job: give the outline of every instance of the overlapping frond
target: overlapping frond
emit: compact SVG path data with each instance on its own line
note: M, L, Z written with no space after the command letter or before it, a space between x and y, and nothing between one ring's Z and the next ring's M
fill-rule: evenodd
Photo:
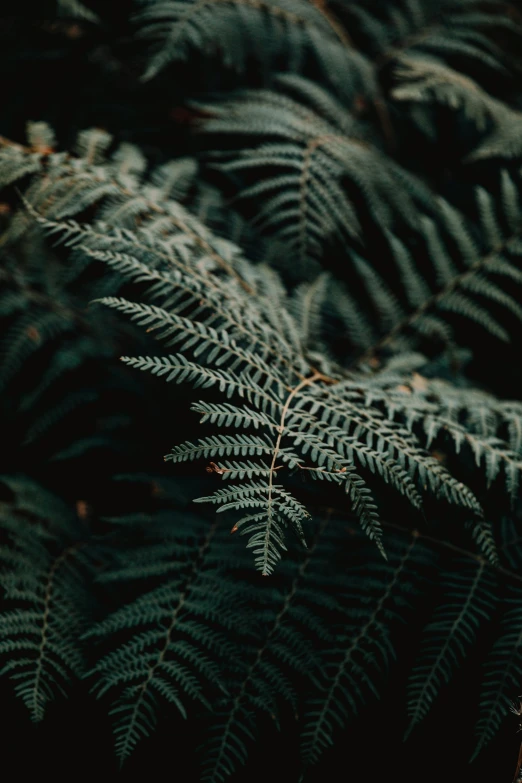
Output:
M342 308L344 322L358 344L365 347L364 359L384 348L398 352L417 347L425 339L447 347L463 344L467 334L466 326L475 325L502 341L509 341L510 335L503 318L522 318L517 291L522 279L519 259L522 248L520 237L522 226L518 179L502 171L496 198L482 187L477 187L475 195L479 220L478 225L464 221L462 215L444 199L438 199L439 210L437 221L425 215L421 217L421 228L411 245L386 231L386 239L394 273L401 278L401 290L397 289L395 276L391 276L388 270L383 275L358 254L353 253L356 270L360 276L375 315L361 334L361 324L355 325L361 304L339 293L336 306ZM381 332L381 337L376 337L376 326ZM420 274L421 263L424 271Z
M214 152L211 157L212 166L226 173L234 182L238 198L246 207L255 202L258 206L252 222L258 230L275 238L292 254L293 263L301 264L303 276L310 260L321 259L327 247L355 238L364 241L361 221L369 216L376 224L391 227L399 215L411 226L417 225L419 208L430 210L430 197L422 184L386 157L378 146L368 140L367 129L325 90L300 76L279 76L274 90L247 90L230 99L198 106L207 117L203 125L204 132L212 136L213 147L219 149L220 142L226 143L226 151ZM356 197L351 197L348 182L356 189Z
M89 630L86 638L97 641L99 651L98 660L90 672L97 697L108 695L114 697L110 713L113 717L117 756L123 762L142 738L149 735L155 724L160 702L166 702L184 718L191 704L198 703L209 709L208 694L225 690L220 678L223 660L236 660L238 653L233 642L239 635L242 622L240 608L243 600L232 583L226 584L226 568L241 561L239 555L234 558L221 533L217 532L216 525L194 517L180 518L177 525L150 522L144 543L115 557L113 564L103 575L100 583L103 588L113 590L123 586L134 591L135 598L127 602Z
M350 3L345 12L352 25L354 37L363 43L365 50L370 51L379 63L399 59L405 52L409 55L429 57L441 63L457 61L462 70L480 67L494 73L507 73L511 64L506 52L499 46L494 34L500 31L508 34L520 35L520 26L515 16L506 13L506 5L499 0L486 3L481 0L467 0L463 3L456 0L442 0L435 2L428 0L401 0L392 4L372 4L368 7Z
M372 564L372 569L366 573L364 595L357 595L357 566L353 567L350 577L352 599L338 627L336 641L325 654L322 665L323 683L310 697L305 705L302 722L301 743L302 761L305 769L318 761L322 753L334 742L335 731L343 728L347 721L355 716L369 694L378 695L378 683L389 668L395 654L392 639L393 620L405 615L408 592L413 592L411 581L415 582L416 569L421 571L424 559L430 556L422 550L422 545L415 535L391 554L387 563Z
M401 394L409 376L360 373L351 378L333 361L323 357L320 371L313 366L317 353L309 353L311 327L318 333L318 309L303 310L308 288L292 303L273 274L261 265L251 266L229 242L227 247L228 269L212 261L208 268L200 266L201 254L220 243L188 213L184 224L171 223L169 240L156 227L134 231L111 228L104 221L91 227L46 216L28 201L29 208L41 224L74 248L74 252L100 261L144 288L154 304L132 302L120 297L105 297L99 301L126 314L169 347L175 346L180 353L166 356L124 358L127 363L177 382L186 381L203 388L218 387L229 400L228 416L217 417L226 428L236 423L259 430L256 434L216 435L176 447L168 458L177 462L198 459L210 460L209 472L227 479L227 487L205 498L227 512L249 511L235 521L241 532L247 534L260 571L270 574L285 547L285 528L293 530L304 544L308 514L288 480L294 472L335 483L346 491L364 528L385 552L377 508L366 482L366 472L380 477L420 509L423 491L481 516L480 504L468 487L427 451L440 430L451 435L456 452L466 441L491 483L504 466L507 486L515 498L521 460L504 442L507 432L475 432L476 420L452 415L445 409L444 394ZM457 288L452 264L435 252L437 276L451 289ZM411 303L422 302L423 285L414 279L408 294ZM407 255L395 239L395 248L406 279L409 268ZM426 235L435 248L434 224L430 221ZM461 238L462 253L473 250L465 234ZM515 210L513 189L507 189L510 212ZM457 216L446 206L447 223L453 225ZM476 271L477 261L457 279ZM206 408L194 407L208 421ZM248 408L234 403L247 400ZM204 247L194 239L204 237ZM317 290L325 289L322 277Z
M187 60L193 52L216 56L228 67L240 72L246 70L250 60L255 59L268 77L271 70L278 69L299 72L315 66L332 88L346 98L353 97L358 88L374 89L373 75L369 65L358 51L352 47L348 33L326 7L301 0L164 0L139 0L143 8L136 16L142 35L154 41L155 51L150 58L144 78L150 79L172 61Z
M0 289L0 393L8 403L5 409L7 419L3 427L6 469L16 470L27 450L44 448L50 460L60 451L72 446L78 451L110 444L109 429L114 443L124 421L126 402L109 402L110 388L129 386L120 369L111 369L109 360L117 354L117 344L130 329L108 313L95 312L87 307L91 299L100 295L118 293L124 279L119 273L100 274L100 267L87 256L71 255L65 264L59 253L47 247L41 229L33 227L21 239L1 251ZM116 423L116 416L120 416L120 424L112 427L109 418ZM72 425L63 428L64 420Z
M318 526L312 543L307 553L297 561L287 563L283 570L283 583L272 589L268 588L262 597L260 620L245 640L245 653L241 666L227 672L229 679L228 694L219 700L215 714L211 719L206 740L200 749L203 780L209 783L220 783L228 778L237 767L246 763L250 748L256 738L258 720L265 712L279 726L280 716L290 709L295 713L299 699L298 683L301 689L308 688L319 680L321 663L319 650L322 645L331 641L331 630L328 626L328 620L335 616L338 604L326 566L335 555L335 550L340 541L339 531L331 530L327 515ZM315 640L315 646L311 641L311 634Z
M371 699L395 691L394 672L410 673L409 705L396 701L393 730L414 729L433 708L444 716L444 696L458 671L480 680L476 753L497 734L521 685L520 471L522 467L522 403L494 396L513 393L521 311L520 101L520 13L505 0L394 0L390 3L292 0L144 0L136 2L136 63L119 62L128 50L128 22L111 9L124 40L112 41L113 25L45 21L46 36L88 62L80 115L71 91L71 113L105 127L80 132L71 152L59 152L53 131L43 122L29 122L26 145L0 137L1 230L0 370L5 460L39 476L67 499L67 507L25 478L0 483L0 671L36 719L87 670L87 683L108 708L121 763L163 722L173 734L186 717L206 783L222 783L248 762L252 747L282 729L281 745L306 774ZM490 393L472 387L482 338L498 348L503 377L486 377ZM62 0L59 15L95 21L84 3ZM100 110L95 82L102 74L116 91ZM147 58L145 39L154 45L138 90L140 56ZM136 101L119 131L117 117L130 97ZM173 441L158 478L148 472ZM128 471L123 491L111 477L114 470ZM467 378L466 349L478 348ZM92 558L92 530L103 543ZM175 61L166 78L151 79ZM168 381L164 389L143 372ZM58 121L59 138L70 131Z
M520 139L520 130L522 123L522 113L511 108L503 102L490 95L478 84L470 78L444 64L425 56L410 57L406 56L400 60L396 72L398 83L391 94L396 101L405 101L412 104L426 104L430 106L433 102L447 106L454 110L461 110L466 118L470 119L481 133L482 139L474 150L465 159L470 162L493 157L507 158L520 157L522 150Z

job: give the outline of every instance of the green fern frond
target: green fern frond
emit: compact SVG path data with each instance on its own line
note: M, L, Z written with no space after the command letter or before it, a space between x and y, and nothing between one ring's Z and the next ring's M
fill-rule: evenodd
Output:
M399 552L395 552L387 564L381 563L372 573L367 573L364 603L347 611L344 624L339 629L336 647L327 652L323 665L324 683L307 702L302 722L301 743L302 762L305 769L317 762L324 751L332 743L335 729L343 728L350 717L356 715L368 692L378 695L377 682L387 669L393 657L393 648L390 637L390 621L394 611L387 605L399 599L394 595L407 589L405 579L408 569L414 567L414 560L420 547L417 537L413 536L408 545Z
M410 676L408 710L410 721L407 734L425 717L444 683L448 683L458 667L472 648L482 625L491 621L496 604L496 582L485 561L479 560L474 564L468 561L440 576L441 588L443 592L442 603L437 605L431 618L424 630L419 654Z
M299 72L311 62L319 68L322 75L336 91L348 98L353 96L355 89L362 84L368 89L373 87L373 76L367 62L351 45L349 35L328 9L300 0L175 0L171 1L139 0L144 7L137 15L137 21L141 28L141 35L156 42L156 51L150 59L143 79L150 79L172 61L187 60L193 51L217 56L227 67L239 72L246 70L248 59L254 55L265 73L284 58L285 70ZM290 37L292 41L291 49L286 46Z
M210 298L208 312L201 321L177 314L178 299L167 310L154 305L144 305L113 297L103 300L108 305L127 312L141 324L153 329L169 344L176 342L210 365L208 369L174 357L167 359L125 359L134 365L174 379L190 379L203 386L218 384L230 394L243 394L259 408L276 422L276 429L269 423L270 438L253 441L251 436L220 438L185 447L173 453L174 458L231 456L264 454L269 460L258 468L267 481L256 500L230 496L239 508L254 504L257 511L246 530L252 533L251 545L256 547L257 563L268 574L279 557L278 548L283 546L283 528L289 521L301 538L304 512L288 500L292 495L285 495L285 503L274 499L281 491L274 481L278 460L313 472L313 477L339 482L342 472L357 462L374 472L396 487L418 507L421 500L415 485L419 481L425 489L480 514L480 506L470 491L420 448L411 432L383 418L381 411L359 393L354 396L350 383L338 382L323 388L321 373L305 377L294 388L287 385L285 364L281 369L230 338L226 332L206 324L215 322ZM364 525L374 538L380 542L380 531L373 503L363 499L362 485L348 481L346 486ZM297 354L299 363L293 371L299 378L301 368L307 367L303 357ZM267 322L260 331L269 338L272 327ZM303 465L299 450L316 465ZM218 365L227 371L224 375L216 374L212 367ZM295 444L289 453L284 442L287 437ZM509 473L510 487L515 491L514 474ZM309 429L309 436L302 437L303 424ZM249 475L255 475L253 465L248 465ZM489 462L490 478L494 466ZM216 472L225 472L218 464ZM379 454L385 448L384 458Z
M465 158L470 162L496 156L509 158L519 156L521 151L520 140L520 127L522 120L522 114L510 108L484 91L476 82L442 63L425 56L417 56L403 57L399 62L396 73L399 84L392 90L392 96L395 100L416 103L429 103L433 100L454 109L462 109L466 117L474 122L478 130L484 133L484 137L475 150Z
M511 0L135 0L133 18L107 7L98 27L89 0L56 0L55 14L8 20L13 41L0 56L23 78L6 84L4 131L17 133L27 107L42 104L58 128L29 121L25 144L0 137L0 406L5 470L21 472L0 479L0 671L3 688L38 722L58 697L75 697L88 687L111 718L117 757L154 773L144 738L159 762L163 731L184 738L170 767L199 763L206 783L283 769L272 761L281 749L295 778L299 745L303 775L360 715L384 696L389 740L395 742L409 714L410 732L428 716L441 747L455 726L437 727L460 696L478 713L476 754L499 734L522 681L521 501L522 422L517 355L522 317L521 88L521 15ZM22 777L35 745L26 732L9 750ZM398 698L409 673L409 706ZM73 715L55 704L54 720ZM77 132L81 118L98 126ZM72 85L62 103L65 71ZM482 666L482 692L473 682ZM458 757L466 735L457 732Z
M348 16L359 37L363 39L365 47L379 60L396 58L404 52L427 56L437 56L438 60L457 53L463 58L485 62L495 70L501 70L504 55L486 33L498 29L519 30L517 22L505 14L505 6L496 0L485 10L483 0L470 0L463 2L448 0L435 4L425 0L401 0L396 3L385 5L378 4L370 9L354 4L347 8Z
M0 676L6 676L13 682L15 693L24 703L34 721L41 721L48 705L59 696L66 696L71 684L82 676L85 668L84 652L78 638L91 620L91 599L88 593L93 572L93 562L88 542L67 508L41 488L26 481L2 477L1 481L15 493L14 502L0 502L0 527L2 538L0 553L2 598L0 616ZM27 500L33 495L36 502L28 504Z
M352 116L316 85L296 76L280 76L277 83L279 91L260 90L243 92L227 101L199 106L209 118L204 121L204 131L218 140L227 138L227 152L213 153L217 161L213 166L231 177L255 183L238 187L237 198L246 203L253 200L260 204L253 221L256 228L280 241L301 265L321 258L328 243L344 241L361 236L361 212L349 197L345 182L355 183L366 212L378 224L391 227L398 215L412 226L416 224L416 201L430 209L428 193L405 170L401 170L361 136L363 129ZM237 139L238 152L231 151L230 138ZM260 179L258 173L274 172Z
M246 640L246 660L234 672L230 672L229 695L219 701L209 729L207 740L200 749L202 757L202 779L208 783L222 783L238 766L246 764L250 745L256 740L256 716L261 713L267 713L277 725L280 706L289 705L295 711L297 707L297 692L281 670L290 671L303 682L316 682L319 675L319 662L309 638L310 633L323 640L331 639L326 619L327 613L334 613L337 604L335 595L328 595L328 570L321 568L331 559L338 537L328 535L329 519L327 515L319 525L310 548L299 564L294 563L283 568L286 578L283 587L270 589L265 600L271 610L270 621L259 622L252 637Z
M110 274L102 279L95 269L92 259L78 255L68 258L67 263L46 247L43 233L35 226L19 242L2 250L1 266L0 325L2 336L0 343L0 387L3 398L10 400L13 428L6 428L6 450L10 452L13 465L29 443L31 448L52 430L57 434L62 419L85 402L87 415L94 413L95 405L104 394L100 390L100 374L108 373L107 360L115 354L117 341L124 335L120 323L101 311L97 314L87 310L88 300L98 293L117 293L123 282L123 277ZM80 419L68 434L71 440L82 435ZM46 130L34 129L36 139L43 143L46 137ZM68 444L61 442L57 445L62 448ZM49 445L52 450L54 445L49 438Z
M101 223L89 228L36 214L40 223L79 252L104 263L133 282L147 284L150 297L161 304L132 303L120 297L104 297L101 302L126 313L169 345L177 344L183 352L176 356L125 357L124 362L178 382L187 381L204 388L216 386L229 398L227 419L258 429L258 435L218 436L175 450L169 459L207 458L212 471L229 479L233 475L259 480L256 512L243 529L250 532L260 567L272 569L284 544L283 531L288 523L302 539L302 524L306 516L295 494L280 481L281 467L308 472L312 478L327 480L346 489L363 524L376 541L381 542L380 523L363 475L356 478L355 466L372 472L401 493L420 509L422 490L481 515L481 506L467 486L424 450L439 432L451 433L457 454L462 442L467 442L492 483L502 468L509 491L516 497L520 459L504 445L504 433L475 433L473 421L446 420L441 401L435 406L421 394L399 400L392 384L385 384L386 375L359 374L352 380L343 380L344 370L325 358L328 376L312 367L313 350L307 358L302 332L310 333L311 316L319 325L317 309L313 316L294 300L294 311L276 276L264 267L250 265L230 243L226 255L241 273L240 280L217 264L203 270L199 263L206 249L194 238L203 238L205 248L222 247L193 217L186 216L186 223L171 225L171 240L166 241L156 227L147 230L109 229ZM465 230L458 230L458 213L444 202L440 204L445 233L439 233L433 218L421 217L425 242L433 259L435 279L445 287L426 299L427 288L412 274L413 256L402 242L388 231L388 238L407 285L408 305L418 307L413 315L405 315L408 327L422 321L432 304L440 307L461 286L508 306L507 298L492 284L485 287L484 271L492 264L496 273L504 274L504 266L496 264L497 253L474 259L476 245ZM390 307L385 285L378 284L377 273L361 260L359 266L383 314L394 324L386 340L392 340L405 326L396 320L405 311L401 303ZM517 208L513 183L503 177L503 191L511 221ZM263 462L216 464L219 457L264 456ZM460 267L455 264L443 244L451 238L461 253ZM325 295L326 278L321 278L314 286L301 292L318 291L320 303ZM254 415L234 405L236 396L246 398ZM233 504L254 503L254 499L240 498L240 486ZM459 305L462 315L475 305L467 300ZM488 207L485 223L497 219ZM404 386L404 375L397 376L396 387ZM90 157L98 155L95 136ZM233 498L234 486L228 479L228 493ZM205 412L204 401L194 408ZM168 203L171 214L178 208ZM377 394L381 376L384 384Z
M418 274L411 274L412 257L408 247L388 233L390 249L403 279L405 301L398 300L392 286L363 260L354 257L369 296L387 333L365 352L365 356L383 348L401 349L415 347L415 339L427 335L454 346L457 332L462 333L452 315L478 325L503 341L509 341L508 331L496 316L496 312L508 311L520 320L522 313L516 297L504 287L522 281L518 259L521 253L520 234L522 227L517 183L504 171L501 180L499 191L500 211L489 194L482 188L476 188L477 205L480 213L480 226L485 247L481 248L472 236L472 225L466 225L457 211L446 202L439 198L439 224L426 215L421 218L422 229L419 236L433 266L435 285L429 294L426 276L420 283ZM499 211L508 226L508 231L504 228ZM458 262L455 257L455 245L459 252Z
M209 526L204 520L193 519L190 528L188 519L175 532L156 526L148 531L145 543L116 560L112 567L101 579L101 584L108 584L112 590L119 584L138 585L137 596L90 629L86 638L95 639L106 650L90 672L98 698L114 692L116 700L109 714L113 715L117 754L122 763L142 738L148 736L154 727L160 701L166 701L185 718L190 705L198 703L209 709L208 694L214 690L223 690L219 660L235 660L237 655L230 635L241 631L238 597L236 586L226 583L226 564L235 562L215 524Z
M519 685L522 680L522 672L520 650L522 644L521 613L519 603L521 590L512 588L509 604L516 604L507 611L502 619L502 626L500 634L493 645L484 666L484 676L480 700L480 710L476 730L476 743L472 759L476 757L480 752L493 738L508 713L515 691L519 691Z

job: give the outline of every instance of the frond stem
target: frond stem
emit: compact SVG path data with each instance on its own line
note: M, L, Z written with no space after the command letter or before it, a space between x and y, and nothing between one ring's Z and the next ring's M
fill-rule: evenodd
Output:
M163 644L159 651L155 662L149 666L148 672L146 678L140 686L129 723L127 734L127 739L121 753L121 759L125 758L128 754L127 749L128 742L132 735L132 730L138 715L140 707L148 687L154 676L157 669L162 663L169 648L171 640L179 615L185 604L192 585L199 572L200 567L203 561L217 528L217 522L214 522L210 528L205 538L200 546L190 571L185 582L185 586L179 597L177 604L172 613L171 619L169 624L165 631L165 635Z
M418 537L413 531L412 535L412 539L406 550L402 556L386 588L363 626L352 641L345 653L342 660L337 668L337 671L328 691L327 697L316 725L310 743L312 749L318 743L321 730L322 723L329 710L329 707L341 682L342 677L352 658L360 642L364 639L375 622L389 596L395 587L417 541Z
M267 559L273 516L273 502L272 498L273 492L273 480L274 470L279 453L280 446L284 431L285 420L293 398L305 387L312 384L321 378L321 373L316 373L302 381L290 392L284 405L281 415L280 423L278 428L279 432L274 446L272 462L270 468L268 483L267 518L267 523L265 537L265 559L262 572L264 576L268 575L267 565L268 567Z
M43 666L45 651L47 645L49 632L49 619L52 596L56 574L60 567L70 556L74 552L86 544L84 542L77 542L67 547L53 562L48 572L45 585L45 590L43 600L43 605L44 609L42 617L40 642L37 655L36 668L32 693L33 706L32 711L35 718L40 716L39 691L40 682L43 671Z
M262 644L258 649L255 657L248 669L238 692L234 700L233 706L229 713L222 740L218 757L215 764L215 769L219 768L220 761L227 743L227 739L231 726L255 671L279 627L284 616L287 612L297 592L299 585L305 574L319 541L331 518L332 509L327 509L326 513L320 524L312 544L300 565L279 611L275 617L273 623Z

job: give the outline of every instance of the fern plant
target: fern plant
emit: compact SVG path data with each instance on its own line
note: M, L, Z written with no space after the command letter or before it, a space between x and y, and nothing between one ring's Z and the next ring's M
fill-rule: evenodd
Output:
M98 724L112 725L116 775L156 772L165 736L182 738L175 750L199 780L215 783L273 769L273 756L285 757L289 780L330 777L329 761L357 753L354 731L375 730L375 698L385 700L386 732L422 756L414 777L425 773L424 730L441 747L452 744L459 759L480 756L470 774L475 782L492 757L497 781L516 756L507 718L521 686L520 471L522 464L522 407L515 355L521 332L520 77L520 13L506 2L398 0L391 3L175 0L135 2L132 14L116 14L94 2L57 2L56 13L75 22L43 22L42 35L67 37L94 97L69 93L72 120L68 130L30 119L25 143L16 122L0 139L0 321L0 418L7 437L0 487L0 670L6 689L40 722L51 701L56 717L62 697L86 698ZM54 50L43 45L35 57L44 73ZM87 114L93 128L75 128ZM497 751L503 736L510 753Z

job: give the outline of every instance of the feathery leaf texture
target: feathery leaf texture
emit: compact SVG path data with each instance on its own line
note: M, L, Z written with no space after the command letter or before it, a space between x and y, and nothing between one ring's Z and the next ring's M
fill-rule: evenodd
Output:
M309 62L318 67L333 89L347 98L353 97L355 90L362 85L367 89L374 89L372 69L366 59L351 47L348 34L325 6L294 0L178 0L163 2L155 0L139 0L143 8L136 17L142 36L154 40L155 48L143 78L150 79L172 61L188 59L193 50L218 56L226 67L240 72L246 69L249 57L254 54L263 70L269 74L274 65L299 73ZM289 37L293 43L288 47Z
M223 577L225 565L231 556L224 551L223 542L216 542L216 524L210 525L205 533L200 519L190 529L186 519L174 536L166 529L148 532L149 542L114 563L100 580L114 589L121 582L135 582L144 587L135 600L127 603L89 630L87 638L96 640L100 644L126 630L132 631L132 635L100 657L90 673L98 698L119 689L120 693L110 711L114 721L116 753L123 763L140 739L150 734L154 726L158 700L164 700L186 717L188 700L210 707L204 688L221 690L219 658L234 656L234 648L229 638L235 616L230 607L231 601L237 602L237 597L231 587L226 589ZM191 545L197 538L201 536L195 549Z
M441 430L458 453L463 441L470 445L478 465L483 463L489 483L503 470L509 492L515 498L521 461L494 431L474 432L476 413L470 412L470 427L463 416L445 414L443 394L437 401L431 391L399 396L387 386L388 373L348 375L332 360L319 372L307 357L309 327L299 308L293 318L288 300L273 273L267 276L266 267L249 265L238 248L227 245L227 264L212 264L206 270L199 265L201 252L216 246L208 231L187 213L183 221L169 221L169 241L156 223L134 230L113 228L102 222L91 227L64 220L65 215L53 200L49 216L37 211L41 203L41 187L36 183L28 188L36 203L26 198L27 208L47 230L74 247L74 251L103 262L120 274L146 286L151 304L132 302L120 297L101 297L100 302L125 314L169 347L175 346L179 353L157 358L123 357L127 363L174 380L208 388L217 385L231 402L245 400L250 406L232 408L240 428L251 426L253 417L259 434L227 434L178 445L167 458L177 462L204 458L210 460L209 471L228 478L227 487L203 499L219 505L221 511L248 512L235 521L242 534L246 534L258 569L270 575L286 547L285 532L288 527L305 543L308 511L280 477L296 471L343 486L364 528L385 554L379 515L360 468L383 478L419 509L424 491L481 516L481 505L472 492L427 451ZM83 133L78 148L90 157L79 166L95 167L97 180L106 139L95 132L92 139ZM249 457L248 462L215 462L224 457ZM393 378L396 388L410 390L404 377ZM57 164L61 179L67 178L74 159L63 174L62 163ZM168 201L160 209L172 214L176 202ZM232 484L233 478L249 478L247 483ZM137 183L128 182L130 200ZM454 213L446 210L449 224L454 223ZM45 189L54 192L47 174ZM272 305L277 300L281 304L277 312ZM100 212L107 217L103 199ZM449 291L457 287L453 276ZM205 237L202 245L195 237Z
M5 464L0 481L0 673L35 722L41 720L50 702L71 693L80 677L108 712L120 764L164 722L197 738L201 781L223 783L248 762L252 746L290 728L304 777L373 699L388 695L394 672L410 675L403 702L393 706L393 723L412 734L431 711L445 715L444 697L462 671L474 678L476 721L475 757L501 731L522 682L521 537L522 402L513 383L522 317L520 12L503 0L394 0L390 3L293 0L136 0L131 23L144 68L139 91L128 89L140 69L126 62L109 11L72 0L60 0L46 34L70 39L75 64L88 57L88 72L114 89L109 126L81 130L67 153L46 122L28 122L26 144L0 140L0 321L0 384ZM100 122L97 99L88 107L81 89L70 93L73 115ZM495 352L494 372L480 365L482 345ZM166 106L176 133L158 132ZM174 442L161 470L153 467L168 442ZM98 44L77 47L73 40L85 34ZM175 80L175 103L160 94ZM122 131L116 118L133 103Z
M23 701L33 721L42 721L48 704L59 696L66 696L71 683L83 676L85 670L84 651L79 639L82 632L92 619L92 599L89 589L93 576L92 555L89 551L89 544L71 513L59 500L25 478L2 476L0 481L14 493L14 501L0 503L0 520L2 540L0 551L2 597L0 615L0 675L8 677L12 681L16 695Z
M414 666L410 680L408 709L410 718L409 732L425 717L443 682L448 683L456 667L460 665L476 640L477 634L483 622L491 621L495 605L495 582L484 561L479 559L475 564L464 561L460 566L445 574L441 574L442 603L435 609L432 617L423 632L423 639L418 661Z

